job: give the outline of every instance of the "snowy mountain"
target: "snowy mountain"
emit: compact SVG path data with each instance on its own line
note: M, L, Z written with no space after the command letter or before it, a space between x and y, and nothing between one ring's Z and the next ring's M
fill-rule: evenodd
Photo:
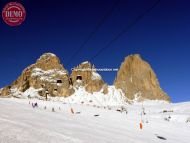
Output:
M65 100L69 101L73 103L79 103L84 102L87 104L92 104L113 105L119 105L124 103L131 102L142 101L147 99L156 100L162 100L169 101L169 97L164 93L160 87L157 79L155 74L149 65L149 64L142 60L139 55L129 55L121 65L114 83L114 85L109 85L105 82L101 76L96 70L95 65L87 61L83 62L72 69L71 74L67 71L61 63L59 59L55 54L49 53L45 53L33 64L24 69L21 75L10 85L5 87L0 90L0 96L5 97L30 98L36 98L50 100L57 100L55 99Z
M190 102L182 103L170 103L168 95L161 89L156 75L148 63L141 59L139 55L129 55L122 64L115 79L114 85L108 85L97 71L94 65L86 61L74 67L71 74L63 66L57 56L51 53L45 53L33 64L24 69L21 75L10 85L0 89L0 97L10 97L8 98L0 98L0 113L0 143L32 143L36 142L43 143L98 143L117 143L115 142L124 143L158 143L162 142L171 143L189 143L190 137Z

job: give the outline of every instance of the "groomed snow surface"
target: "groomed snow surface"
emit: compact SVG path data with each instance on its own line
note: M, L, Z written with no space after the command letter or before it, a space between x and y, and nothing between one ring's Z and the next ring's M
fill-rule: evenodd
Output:
M0 143L190 143L190 122L190 118L190 102L174 104L154 101L148 101L141 103L136 103L132 105L112 106L101 106L76 103L72 103L65 101L45 101L37 99L28 99L6 98L0 98ZM139 124L142 118L144 128L140 129ZM33 108L31 103L38 103L38 107ZM74 114L70 113L73 108ZM118 111L124 109L122 113ZM143 110L145 114L141 115Z
M117 89L113 86L108 86L108 93L106 94L103 93L103 89L99 92L89 93L86 91L84 87L80 87L76 89L74 94L66 98L54 98L51 100L62 101L68 103L82 104L89 105L106 106L119 106L125 104L127 99L125 97L123 93L120 89Z

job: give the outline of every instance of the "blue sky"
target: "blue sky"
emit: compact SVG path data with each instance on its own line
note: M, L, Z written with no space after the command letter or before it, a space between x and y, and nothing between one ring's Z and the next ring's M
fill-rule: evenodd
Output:
M53 52L58 56L66 69L69 70L81 62L88 60L96 54L100 49L104 47L120 32L140 15L156 2L152 0L121 0L110 16L106 20L87 43L76 57L67 65L72 55L81 45L87 38L94 29L98 23L111 8L116 0L53 0L42 1L38 0L21 0L26 9L27 13L26 21L21 26L15 27L10 27L3 22L2 18L0 18L0 44L1 52L0 59L1 63L0 78L0 87L7 85L17 78L25 67L35 62L38 57L45 52ZM190 76L190 39L190 2L187 0L162 0L152 11L147 14L134 26L129 30L91 62L98 68L118 68L126 56L132 54L137 53L141 54L142 58L149 62L156 73L162 87L168 94L171 98L173 102L190 101L190 90L189 86ZM116 72L100 72L106 82L112 84L115 78ZM0 10L8 1L9 0L0 0Z

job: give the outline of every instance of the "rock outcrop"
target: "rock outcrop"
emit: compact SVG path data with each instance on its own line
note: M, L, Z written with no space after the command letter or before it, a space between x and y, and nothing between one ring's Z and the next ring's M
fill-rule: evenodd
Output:
M40 89L38 93L42 96L46 96L47 94L50 96L70 96L74 91L70 85L69 77L68 73L60 62L59 58L55 55L51 53L44 53L36 62L36 63L29 66L23 71L20 77L9 86L5 88L2 89L2 93L0 94L7 94L11 93L11 89L18 89L18 91L23 92L24 92L31 87L35 88L36 89Z
M83 87L88 93L99 92L107 95L108 91L108 86L103 80L101 76L97 73L95 67L89 62L83 62L73 69L70 76L67 71L60 62L59 58L55 55L51 53L45 53L33 64L24 69L21 75L10 85L0 89L0 96L6 96L11 95L13 96L20 95L19 97L23 95L30 97L30 93L31 93L46 97L49 96L62 96L66 97L71 95L81 87ZM155 74L150 65L146 62L141 59L140 55L129 55L121 65L116 78L114 84L117 89L121 89L122 94L124 93L127 98L131 100L138 98L139 101L144 99L159 100L164 100L168 101L171 99L167 95L160 87L159 83Z
M131 55L125 58L125 60L121 65L116 78L114 82L114 85L118 88L122 89L122 90L125 94L127 98L132 100L138 97L140 101L141 100L145 99L158 100L164 100L169 101L170 99L168 95L161 89L157 78L156 75L149 64L143 60L141 59L140 55L136 54L135 55Z
M6 96L10 94L11 90L10 91L11 87L12 86L7 86L5 87L0 89L0 96Z
M83 86L85 87L86 91L91 93L100 91L102 88L104 93L108 92L107 91L107 87L104 81L103 81L101 76L95 71L95 66L90 63L86 61L78 65L77 67L73 68L72 72L70 78L71 76L72 82L74 87Z

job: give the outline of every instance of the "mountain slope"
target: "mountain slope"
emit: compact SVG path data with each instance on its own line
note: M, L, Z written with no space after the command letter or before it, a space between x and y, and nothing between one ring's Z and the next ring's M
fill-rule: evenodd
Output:
M185 123L190 114L190 103L170 104L152 101L149 103L144 102L144 106L146 114L142 119L144 121L142 131L139 127L139 125L141 118L142 104L129 105L125 106L128 112L127 115L125 112L121 113L116 111L117 107L106 108L106 109L86 105L68 104L70 103L64 104L60 102L33 100L13 99L1 99L0 102L0 112L0 141L4 143L21 143L25 142L30 143L38 142L43 143L90 143L104 143L106 142L113 143L117 142L122 143L130 142L131 143L159 143L163 142L168 143L189 143L190 137L190 122ZM32 108L31 102L38 102L38 108ZM71 114L70 109L72 107L75 113L76 114ZM164 119L170 116L172 118L168 121ZM55 112L51 112L53 107ZM162 112L165 110L169 112ZM173 112L169 111L173 110ZM100 116L93 116L98 115Z

